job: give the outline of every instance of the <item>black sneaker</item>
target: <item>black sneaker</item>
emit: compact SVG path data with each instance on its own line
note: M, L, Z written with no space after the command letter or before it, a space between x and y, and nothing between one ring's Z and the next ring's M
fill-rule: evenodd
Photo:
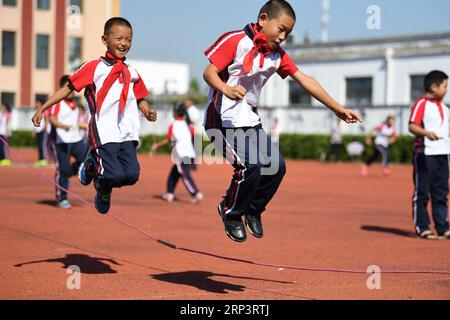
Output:
M262 238L263 236L263 228L261 218L261 214L247 214L245 217L245 224L252 235L257 238Z
M247 240L247 237L244 224L240 216L228 216L223 213L221 205L219 203L218 212L222 219L225 227L225 231L228 237L234 241L239 242L243 242Z
M443 234L438 236L439 240L450 240L450 230L449 230Z
M107 214L110 208L110 206L111 192L105 193L98 191L97 192L95 199L95 206L97 210L100 214Z
M82 162L79 168L78 173L78 179L82 185L86 186L90 184L94 178L95 176L95 172L90 153L89 151L84 162Z

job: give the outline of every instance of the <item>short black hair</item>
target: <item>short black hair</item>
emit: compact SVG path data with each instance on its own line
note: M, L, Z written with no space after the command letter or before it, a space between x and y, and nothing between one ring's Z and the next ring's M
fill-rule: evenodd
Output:
M424 82L424 86L425 92L430 93L431 93L431 88L433 84L440 86L444 81L448 79L448 75L443 72L438 70L434 70L429 73L425 76Z
M277 18L281 13L283 13L291 17L295 20L296 20L296 15L294 10L290 4L287 1L283 0L269 0L261 9L259 13L259 16L264 13L266 13L267 14L269 19Z
M182 117L186 116L187 113L185 104L183 103L177 103L174 108L173 111L175 116L178 117Z
M11 112L12 110L11 106L6 102L2 102L2 104L7 110L7 112Z
M108 35L110 31L111 28L115 25L120 25L129 27L131 30L133 29L131 23L127 20L125 18L119 17L114 17L112 18L111 18L105 23L104 28L104 35Z
M60 88L62 88L66 85L65 84L69 83L70 80L68 79L71 78L67 75L65 75L61 77L60 80Z

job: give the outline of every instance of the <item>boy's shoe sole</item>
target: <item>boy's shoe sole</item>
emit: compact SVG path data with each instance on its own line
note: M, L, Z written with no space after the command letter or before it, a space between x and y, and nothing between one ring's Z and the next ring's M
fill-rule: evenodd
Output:
M230 232L228 231L227 224L227 219L228 219L224 213L222 213L221 205L219 204L218 208L218 212L220 216L221 217L225 228L225 232L230 239L236 242L237 242L241 243L246 241L247 240L247 236L246 236L244 223L243 223L241 219L242 227L242 231L244 236L240 238L235 236Z
M440 240L450 240L450 231L448 231L442 235L439 235L438 238Z
M68 210L72 208L72 205L66 200L64 201L59 202L59 205L58 203L59 208L66 210Z
M260 239L263 238L263 229L262 225L261 218L255 218L254 216L246 215L245 218L245 224L250 233L256 238Z
M82 185L87 186L93 181L94 177L89 175L88 175L85 162L86 161L82 162L78 170L78 174L77 175L78 179ZM84 174L84 178L83 176Z

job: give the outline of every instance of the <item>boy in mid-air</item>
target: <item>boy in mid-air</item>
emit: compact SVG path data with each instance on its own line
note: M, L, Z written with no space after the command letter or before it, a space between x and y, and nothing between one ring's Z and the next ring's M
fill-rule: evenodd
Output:
M245 223L252 235L258 238L264 237L261 216L275 194L286 172L285 162L262 128L261 121L257 111L258 100L262 89L267 80L276 72L283 78L289 76L314 97L330 109L340 118L348 123L355 123L361 120L357 114L345 108L332 99L316 81L301 72L286 53L280 47L281 43L287 39L296 22L295 12L288 2L283 0L270 0L260 10L256 23L250 23L242 30L225 33L204 53L211 63L204 72L204 79L211 88L210 97L205 116L205 128L210 139L234 167L234 175L230 186L218 209L224 224L226 233L233 241L242 242L247 239L244 223L240 217L244 216Z
M90 150L86 159L81 165L78 174L79 180L84 185L88 185L94 180L96 192L95 205L99 213L106 214L110 208L110 200L112 189L133 185L138 181L140 169L136 153L139 137L140 124L139 109L149 121L156 122L156 111L149 109L148 103L144 99L148 94L147 88L136 70L130 65L125 62L127 53L131 50L133 33L131 24L124 18L116 17L107 21L105 25L102 40L107 49L105 56L85 63L69 78L69 82L43 105L36 113L32 122L38 127L42 118L43 112L75 91L79 92L84 88L88 117L88 127Z

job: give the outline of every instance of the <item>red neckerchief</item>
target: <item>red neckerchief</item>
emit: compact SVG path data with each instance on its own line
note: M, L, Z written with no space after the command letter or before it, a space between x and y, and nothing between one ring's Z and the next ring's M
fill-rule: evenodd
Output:
M65 99L66 106L67 105L72 109L70 110L75 110L77 108L77 104L75 100L73 99L71 100Z
M108 93L115 82L119 78L120 83L123 83L123 88L121 93L119 106L120 114L123 115L127 100L131 79L131 75L127 67L124 62L127 59L118 59L114 57L111 53L107 52L105 56L115 62L111 71L105 80L104 83L97 96L97 111L99 115L103 103Z
M256 26L254 24L253 29L256 33L253 39L254 46L251 50L245 57L243 63L243 74L247 74L252 71L254 60L255 54L261 53L259 67L263 69L265 59L269 54L279 49L274 50L270 50L267 41L267 39L264 33L257 30Z

